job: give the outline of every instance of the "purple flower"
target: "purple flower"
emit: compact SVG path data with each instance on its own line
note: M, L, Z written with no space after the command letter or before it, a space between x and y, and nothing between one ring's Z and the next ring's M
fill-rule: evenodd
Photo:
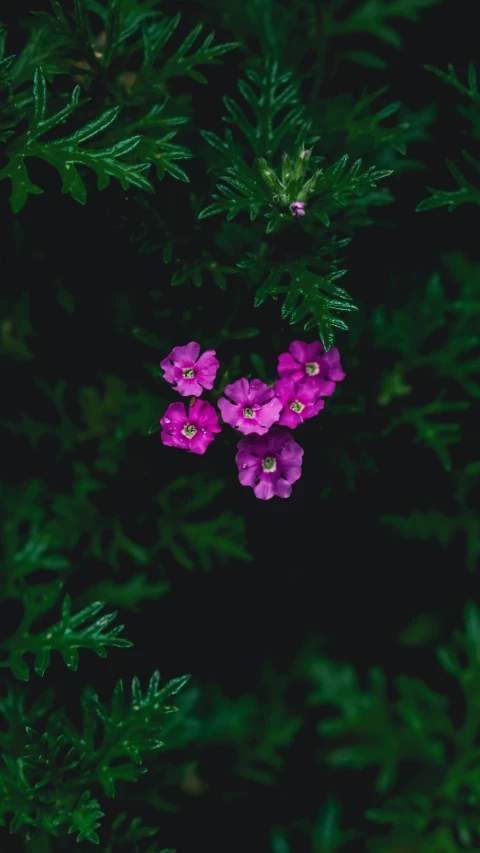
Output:
M164 445L185 449L198 454L204 454L208 446L214 439L214 434L221 431L218 420L218 416L213 406L208 402L195 398L194 402L190 404L188 414L186 412L185 404L180 402L170 404L160 422L162 428L160 437Z
M286 430L274 428L266 435L251 435L239 442L237 446L238 450L236 461L239 471L240 484L252 487L257 498L267 500L276 495L283 498L289 497L292 490L291 484L300 478L303 450Z
M219 365L219 361L215 357L215 350L207 350L198 358L200 350L200 345L194 341L186 345L174 347L167 357L160 363L160 367L165 371L164 378L168 382L176 385L175 390L183 396L194 396L198 397L202 394L203 388L212 390Z
M223 397L219 399L218 404L224 421L233 427L237 428L245 435L252 433L263 434L278 420L282 406L280 400L274 396L274 390L259 379L253 379L250 383L246 378L242 378L225 387L224 392L233 402Z
M305 379L296 383L292 378L286 377L276 381L274 385L274 393L280 400L283 405L278 424L293 428L302 423L305 419L310 418L318 414L325 404L323 399L321 399L322 389L321 385L312 378Z
M327 354L319 340L309 344L301 341L293 341L289 347L289 352L283 353L278 357L278 374L282 378L288 377L297 382L307 378L313 378L322 389L321 396L328 396L332 394L335 388L335 383L342 380L345 376L340 363L340 357L338 349L334 347Z
M299 201L294 201L290 206L290 210L293 217L297 218L305 215L305 202Z

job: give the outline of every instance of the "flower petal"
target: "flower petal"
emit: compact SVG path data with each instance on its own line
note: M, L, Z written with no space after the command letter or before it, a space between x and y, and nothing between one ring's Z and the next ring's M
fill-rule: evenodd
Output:
M188 367L193 365L198 357L200 350L200 344L195 342L191 342L184 346L178 346L172 349L171 354L170 352L169 357L177 366L184 367Z
M296 443L291 435L286 430L273 427L265 438L264 448L268 453L279 454L284 448L292 443L296 446Z
M273 396L274 392L272 388L259 379L253 379L249 384L248 403L259 405L270 400Z
M301 414L303 417L302 419L306 418L310 418L315 416L323 409L325 405L325 401L320 398L316 403L308 406L305 409Z
M247 439L243 439L237 443L237 448L238 452L236 457L237 465L241 453L245 453L252 457L257 458L261 456L267 447L268 439L262 436L256 435L252 435ZM246 457L245 460L242 459L241 461L247 461Z
M175 382L175 378L174 373L175 368L169 357L167 357L160 362L160 368L165 371L163 378L168 382L171 383Z
M220 410L223 420L232 427L236 427L241 417L241 410L238 404L234 404L225 398L223 397L218 400L218 407Z
M244 468L240 467L238 474L239 480L242 485L247 486L254 487L259 475L258 464L254 466Z
M333 347L330 351L323 356L322 361L325 366L322 372L322 374L335 382L342 381L346 375L341 366L340 361L340 355L337 348Z
M246 405L249 401L248 397L249 393L249 383L246 378L242 378L226 386L223 393L232 400L240 405Z
M171 424L181 426L186 422L186 414L185 405L180 402L176 402L169 405L165 413L161 419L159 424L168 426Z
M256 497L262 500L267 500L272 498L275 494L274 482L273 484L272 479L273 478L265 479L262 478L259 483L254 486L254 493Z
M198 382L195 378L186 378L182 377L177 383L174 389L182 396L193 396L198 397L202 394L203 390L202 386Z
M275 397L269 402L262 406L261 410L258 412L257 416L258 424L267 429L268 430L272 425L278 421L282 407L282 403L280 399Z
M262 425L258 419L259 418L247 418L240 416L237 421L236 427L245 435L249 435L254 434L263 435L268 432L268 427ZM260 416L261 412L258 413Z
M218 421L218 415L214 407L207 401L197 398L194 403L190 406L189 412L189 416L193 419L194 423L200 427L200 429L206 428L209 432L216 433L222 431Z
M195 368L196 377L204 387L209 390L213 388L216 376L219 366L219 362L217 358L215 358L215 350L206 350L200 357L196 363Z
M278 365L277 370L278 374L281 378L297 373L299 374L299 378L304 375L302 367L294 359L291 354L287 352L279 355L278 360Z
M315 341L309 344L301 341L293 341L289 347L289 351L298 362L303 365L312 361L318 361L323 353L323 347L319 341Z
M302 418L300 413L293 411L288 407L281 412L280 417L278 421L278 425L285 426L294 429L303 422L303 418Z
M309 377L296 384L294 390L294 395L291 399L297 399L305 405L310 405L315 403L320 396L320 391L322 384L327 384L324 380L318 381L314 377L313 379Z
M275 395L279 397L282 401L290 401L294 399L294 392L296 385L293 379L289 376L284 376L286 377L276 380L273 387Z
M284 498L288 498L291 494L292 490L292 486L286 480L279 476L275 484L275 492L278 497Z
M191 452L199 455L203 455L214 438L213 434L198 432L189 442L189 448Z

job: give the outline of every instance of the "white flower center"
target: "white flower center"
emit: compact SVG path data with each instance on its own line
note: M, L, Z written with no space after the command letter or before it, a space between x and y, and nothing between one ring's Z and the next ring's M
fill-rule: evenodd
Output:
M276 469L276 461L275 457L272 457L268 456L263 459L262 464L263 470L267 472L274 472Z
M254 412L252 408L247 407L243 409L243 414L245 418L253 418L254 416Z
M188 438L190 439L194 437L197 431L196 427L192 424L186 424L182 430L183 435Z
M305 364L305 372L309 375L314 375L318 374L320 369L318 363L314 362L310 363Z
M192 368L186 368L184 369L183 370L183 377L189 379L194 378L194 369Z
M290 403L290 409L296 413L300 413L305 407L300 401L295 400Z

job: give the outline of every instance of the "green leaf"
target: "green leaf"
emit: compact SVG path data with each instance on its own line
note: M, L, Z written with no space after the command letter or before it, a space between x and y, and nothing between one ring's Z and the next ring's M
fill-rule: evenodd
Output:
M94 602L76 614L71 614L71 599L67 595L63 602L61 620L41 633L31 633L21 626L5 645L8 656L6 663L17 677L28 681L29 670L24 660L25 653L32 653L34 657L34 670L38 675L43 676L51 661L51 650L60 652L67 667L72 670L77 670L79 659L78 649L90 649L101 657L107 657L107 647L129 648L132 642L118 636L123 630L123 624L106 631L117 616L115 612L103 615L95 619L104 607L103 602Z
M308 315L313 315L304 324L305 330L317 329L321 341L327 352L334 343L334 328L346 330L349 326L333 312L359 310L350 300L349 294L335 284L336 280L344 274L345 270L337 270L325 276L318 275L300 266L293 269L285 268L284 272L290 274L290 283L286 285L280 284L282 273L272 271L256 294L255 305L260 305L268 295L273 296L277 294L287 292L281 311L282 319L288 319L291 324L303 322Z
M86 791L81 795L77 804L71 814L71 825L68 830L68 834L77 833L76 842L87 841L94 844L100 844L100 839L96 830L100 825L100 819L104 816L104 812L100 811L98 800L89 798L91 797L90 791Z
M20 211L25 204L29 194L37 194L43 191L31 183L24 161L29 157L39 157L56 168L62 180L62 192L70 194L77 202L85 204L87 195L86 187L77 166L85 166L96 172L98 189L104 189L113 176L125 190L132 185L153 193L153 188L144 174L150 163L125 162L121 158L135 149L140 141L140 136L127 138L105 148L93 148L79 147L85 142L105 131L117 119L119 108L111 108L70 135L47 141L40 139L44 134L61 124L78 109L80 88L76 87L67 106L60 110L49 118L45 118L47 97L45 77L41 68L36 68L33 87L34 110L29 129L6 153L9 162L0 172L0 179L9 178L12 184L11 204L14 212Z
M158 532L157 551L168 550L179 564L187 570L192 570L198 565L205 571L210 571L217 560L224 566L231 558L251 562L252 556L246 547L245 523L243 518L226 509L221 509L208 520L197 520L191 515L203 507L209 506L225 487L224 481L216 479L207 479L201 475L188 477L179 477L157 495L156 500L162 510L157 522Z
M108 579L99 582L89 592L89 597L94 597L103 601L110 606L121 607L136 613L140 612L141 605L144 601L157 600L166 595L171 587L167 581L158 582L150 581L145 573L137 573L123 583L116 583L112 580Z
M119 681L115 686L109 709L104 705L96 694L90 691L85 692L83 702L85 718L85 729L82 735L73 735L74 743L80 745L86 741L92 748L91 762L97 769L98 779L108 797L113 797L117 781L135 781L147 770L141 766L147 754L162 747L164 743L160 737L166 717L177 710L167 701L179 692L189 680L189 675L171 680L161 689L159 685L160 677L159 671L154 671L146 690L143 694L139 681L136 677L132 679L130 704L126 700L123 682ZM98 749L94 751L94 738L98 723L101 727L101 736L97 735Z

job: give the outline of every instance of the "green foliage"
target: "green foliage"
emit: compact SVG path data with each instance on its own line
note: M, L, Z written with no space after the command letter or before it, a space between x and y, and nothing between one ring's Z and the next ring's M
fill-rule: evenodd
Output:
M72 616L71 601L68 595L63 601L60 621L40 633L30 631L35 616L51 607L54 603L58 589L52 583L32 607L32 600L25 602L28 610L17 631L2 646L7 659L1 661L1 667L9 667L16 677L25 681L29 679L30 674L29 667L24 658L24 654L31 653L34 657L34 670L38 675L43 676L51 661L51 651L59 651L67 667L74 671L78 668L79 658L79 648L90 649L102 658L107 656L107 646L123 648L131 646L131 642L118 636L123 630L123 624L106 631L116 617L116 613L105 614L88 624L104 607L104 602L95 602Z
M350 13L345 14L346 0L335 0L327 9L325 17L325 24L328 37L334 37L356 35L371 36L396 49L401 49L403 45L403 40L400 34L393 24L396 20L418 21L421 11L437 4L440 0L362 0L354 7ZM357 50L344 52L344 57L369 68L381 69L386 67L387 63L375 53L367 50Z
M316 687L309 698L310 705L325 709L317 730L325 745L327 762L335 767L361 770L371 765L377 768L376 789L380 796L380 804L365 813L371 821L391 828L391 837L383 834L379 849L394 849L396 843L412 845L414 850L422 839L431 838L432 850L451 849L438 847L436 828L440 822L444 836L456 835L469 850L478 845L478 824L475 817L475 805L480 795L478 767L478 731L480 723L477 698L480 675L480 610L471 602L465 608L465 629L456 633L449 644L439 649L438 659L443 668L456 682L455 688L444 694L428 686L423 680L401 675L394 679L394 697L385 676L379 669L371 669L367 688L361 686L353 666L336 664L327 659L313 658L307 666L308 675ZM452 695L459 688L463 697L463 720L459 726L452 710ZM402 766L411 768L407 775L401 773Z
M342 809L337 799L330 795L325 800L318 813L312 826L308 828L308 837L313 853L336 853L340 850L349 842L358 839L359 833L345 830L342 825ZM293 853L294 847L289 841L287 832L280 827L276 827L271 834L270 843L271 853Z
M480 534L476 510L472 504L472 495L480 469L480 462L471 462L462 470L456 474L456 481L454 495L457 506L457 511L455 515L450 515L438 508L433 508L426 512L413 509L409 516L388 515L382 516L382 521L395 529L402 535L407 538L418 541L435 541L441 548L445 548L455 541L456 535L461 534L465 542L465 559L468 570L472 573L477 569L480 557Z
M276 299L279 294L287 294L281 309L282 320L288 318L290 325L303 321L308 317L303 327L307 332L315 328L327 352L334 342L334 328L348 330L346 323L332 312L345 312L358 310L347 291L337 285L336 280L345 274L347 270L337 270L323 276L308 269L306 265L298 264L291 267L271 271L257 292L254 303L256 307L260 306L269 295ZM290 276L290 284L283 284L286 275ZM244 262L244 267L251 264Z
M287 140L290 145L297 146L310 135L312 120L307 119L305 106L301 103L299 89L290 70L281 72L278 63L267 61L260 71L253 68L246 68L247 80L239 80L238 87L247 107L252 111L253 120L249 120L240 106L232 98L225 96L223 100L228 115L223 118L225 122L236 127L245 138L249 148L256 157L274 157ZM207 142L223 154L234 166L239 159L239 147L230 128L226 130L224 142L215 134L205 131L201 132Z
M225 120L236 127L245 139L239 142L230 128L226 131L224 140L210 131L202 131L203 138L221 154L226 166L212 204L199 212L200 220L224 212L228 221L246 212L253 223L262 213L266 221L266 235L289 231L292 249L288 256L274 257L258 231L258 237L262 242L261 252L248 252L248 259L236 263L240 268L251 270L251 277L256 286L265 269L268 275L257 291L254 305L259 306L270 295L287 294L281 316L295 323L304 321L305 330L316 329L326 349L330 348L334 339L334 328L347 329L345 322L336 316L335 312L357 310L348 293L333 282L345 271L338 271L334 262L326 264L325 255L334 253L347 242L334 237L339 217L366 225L366 207L390 202L389 196L377 189L377 183L392 172L364 165L361 156L349 166L349 155L343 154L329 166L323 166L324 157L315 155L306 145L318 141L319 137L312 134L312 122L306 119L306 109L289 72L281 74L277 62L266 62L260 74L256 69L247 69L247 75L256 88L241 80L238 87L253 118L249 118L232 98L223 98L228 114ZM302 220L318 247L311 258L295 258L295 230L301 227L292 215L292 202L307 202L306 215ZM283 151L280 174L270 165L278 153L281 145L296 151L293 156ZM345 113L341 123L349 142L355 135L352 118ZM394 112L391 106L378 112L377 123ZM325 274L312 270L320 262ZM255 163L249 165L252 155ZM364 98L362 110L367 106Z
M382 71L388 67L386 57L378 55L376 42L398 50L405 43L396 23L419 22L422 11L437 4L441 0L360 0L354 4L343 0L334 0L317 8L307 0L298 0L288 5L279 4L271 0L266 0L260 5L253 0L247 0L241 7L227 6L219 0L208 0L208 5L215 8L215 13L222 15L225 26L232 29L241 42L248 45L251 38L261 33L263 50L279 58L288 57L289 62L297 69L300 61L307 51L315 50L318 59L306 72L318 85L317 74L322 82L326 51L334 53L336 59L344 59L365 67ZM366 49L344 49L346 40L355 36L367 41ZM373 44L372 50L367 43L370 38Z
M160 675L155 671L143 695L138 679L134 678L131 687L131 702L127 703L124 692L123 682L119 681L115 688L109 709L101 703L97 695L88 690L83 697L84 728L80 737L71 728L70 735L73 745L78 749L85 745L92 758L89 763L95 768L96 778L108 797L114 796L116 784L122 781L135 781L145 770L142 766L145 754L158 749L164 745L159 736L164 716L177 710L166 701L177 694L187 681L189 676L178 678L167 683L164 688L159 688ZM101 730L101 742L99 748L94 750L99 726Z
M145 190L154 191L144 173L149 167L149 163L128 163L121 159L135 149L140 141L140 136L130 137L105 148L85 148L79 147L85 142L105 131L118 115L119 108L113 108L103 113L96 119L67 136L47 141L39 138L65 121L79 107L80 87L76 87L67 105L50 117L46 118L47 95L45 78L42 69L38 68L35 73L33 88L34 109L28 130L12 144L7 152L9 163L0 172L0 179L9 178L12 183L11 205L14 212L18 212L25 204L29 194L38 194L43 191L31 182L24 162L26 157L38 157L56 168L62 180L62 192L70 194L77 201L85 205L87 197L86 187L76 167L79 163L96 172L98 190L104 189L109 183L111 177L115 177L126 190L131 184Z
M217 187L221 195L214 195L216 202L200 212L199 219L226 211L228 221L247 210L252 221L266 208L271 208L263 215L269 219L266 230L270 234L292 217L283 210L296 201L305 202L314 196L309 208L327 228L330 223L330 217L350 202L352 198L365 195L377 182L392 173L370 167L362 172L362 160L358 160L347 170L348 154L326 169L316 168L310 177L306 178L312 152L302 144L311 127L304 119L305 108L300 103L298 90L291 83L291 74L279 75L277 65L267 66L262 76L251 70L249 76L260 90L256 94L246 82L239 84L240 91L255 115L255 123L251 123L235 102L227 97L224 102L230 114L227 120L238 128L247 139L251 151L255 156L256 169L247 166L231 131L226 131L224 142L212 132L202 131L203 137L226 158L229 164ZM282 157L281 178L266 160L274 157L287 132L296 134L291 140L297 150L293 159L285 151ZM279 122L277 115L287 107L288 111Z
M331 219L344 209L355 209L355 200L362 197L367 202L382 203L371 195L378 182L392 172L371 167L362 169L362 160L358 159L348 168L348 154L327 168L319 167L320 160L301 144L293 158L283 152L280 178L259 151L274 155L288 130L296 133L295 145L308 133L298 93L290 82L291 75L278 75L277 64L266 67L263 77L252 71L249 76L259 88L260 94L254 92L248 84L240 85L240 91L255 114L255 123L251 124L232 100L226 99L230 122L236 124L247 139L252 153L256 155L256 168L246 165L244 157L230 130L226 132L224 141L210 132L203 132L203 137L225 157L229 163L218 187L220 195L214 195L214 203L200 212L200 220L224 211L230 221L242 212L249 212L250 220L254 220L262 213L267 220L266 233L300 226L292 220L290 206L294 201L309 202L307 215L318 220L321 236L331 225ZM346 271L337 271L334 264L327 265L327 275L320 275L307 268L312 259L287 262L284 258L275 265L263 247L261 260L255 253L249 253L249 259L236 264L242 268L257 271L267 268L270 272L255 296L255 306L262 304L268 295L288 294L282 309L282 317L295 324L309 318L304 325L305 330L316 328L326 349L330 348L334 339L333 328L349 328L333 312L356 310L347 292L335 284L335 280ZM324 255L345 245L345 241L331 240L329 246L319 251L320 262L325 266ZM288 111L279 122L276 118L278 111L287 107ZM307 173L312 162L316 165L313 172L308 178Z
M451 212L461 205L468 202L473 203L480 204L480 188L476 186L468 179L464 176L456 164L451 161L447 161L447 167L451 175L458 185L458 189L454 190L437 190L427 187L431 195L417 205L417 211L428 210L444 206ZM476 160L473 156L463 151L464 160L480 174L480 161Z
M410 424L416 432L416 441L434 449L446 471L452 467L449 445L458 443L462 438L460 422L446 419L442 416L468 410L472 400L479 400L480 390L478 382L480 360L476 354L480 340L477 333L478 299L479 280L476 268L469 270L461 257L457 254L444 256L444 266L466 268L459 280L460 290L457 300L449 299L447 290L439 273L431 276L423 292L419 290L405 306L392 311L389 318L383 306L378 306L373 315L373 333L376 346L385 351L397 350L399 357L391 370L384 370L377 402L382 406L390 406L400 399L414 394L418 372L428 370L432 376L432 391L437 387L437 394L431 402L413 406L403 405L398 415L393 415L385 432L386 435L402 424ZM461 392L468 399L452 400L447 395L445 383ZM444 336L438 343L440 331Z
M100 810L98 801L94 799L90 799L90 791L85 791L81 796L78 802L72 812L71 818L72 822L68 830L68 834L75 833L77 843L85 840L96 845L100 843L100 839L96 831L99 827L101 818L104 817L104 813Z
M163 580L159 581L149 580L147 573L137 572L128 581L114 581L107 578L100 581L89 590L89 597L103 600L114 606L134 612L139 613L143 602L148 601L158 600L168 593L171 587L169 582Z
M480 187L478 183L478 176L480 172L480 161L465 151L461 151L466 167L471 167L472 176L477 180L475 184L465 176L454 161L447 161L448 170L459 187L455 190L436 190L429 187L430 196L422 201L417 206L417 211L428 210L444 206L451 212L462 204L470 202L480 204ZM470 99L472 103L472 107L460 109L461 114L472 122L471 136L480 142L480 120L479 116L480 92L478 88L476 67L471 63L468 68L468 85L466 86L459 81L454 66L449 63L448 74L432 66L426 65L425 68L433 73L444 82L452 86L462 95Z
M0 738L4 764L0 774L0 822L3 826L9 820L10 832L16 833L29 826L45 830L55 836L74 833L78 842L85 840L94 844L100 844L98 830L103 816L99 802L87 788L97 789L110 799L122 783L135 781L148 770L142 765L146 757L164 745L159 736L165 719L177 710L169 702L180 691L189 677L175 678L160 689L159 673L155 671L144 694L137 678L132 681L130 702L126 700L122 681L117 682L110 706L104 705L92 690L86 689L82 699L83 727L79 732L62 709L44 718L50 709L51 695L45 694L27 710L24 694L15 687L10 687L5 698L0 701L0 712L6 724ZM110 842L102 849L111 850L118 845L137 841L155 835L156 829L141 827L138 819L133 819L120 836L117 831L126 817L122 812L114 822Z
M410 169L422 168L422 164L407 157L408 144L415 142L428 142L432 138L428 129L435 115L435 107L431 105L417 112L410 111L398 101L389 101L388 87L384 86L371 92L363 91L359 97L344 94L334 98L321 101L318 115L315 120L315 130L319 133L323 145L333 148L333 142L354 152L354 156L367 156L369 151L376 150L376 160L384 167L391 168L397 175ZM395 123L391 124L394 116Z
M196 513L212 503L217 496L226 488L226 481L219 479L207 480L201 475L177 478L157 496L156 501L162 510L158 523L158 539L154 551L169 550L180 566L190 570L198 565L205 571L212 570L214 558L224 565L231 559L249 561L254 558L245 546L245 524L243 518L226 509L217 513L211 519L195 521L195 516L190 518L191 513Z
M425 68L433 73L444 82L454 87L463 95L471 98L474 103L480 103L480 92L478 88L476 69L472 62L468 68L468 86L466 86L459 81L454 66L451 64L448 65L448 74L430 65L426 65Z
M195 47L203 25L196 26L169 56L165 50L182 17L167 18L155 10L156 3L121 2L110 0L107 4L75 2L73 12L66 12L58 2L52 2L52 13L37 13L38 27L33 29L29 42L20 56L0 57L0 94L4 91L6 95L0 105L0 140L11 139L5 152L9 163L0 170L0 179L9 178L12 183L11 208L17 213L25 204L29 194L38 194L44 191L30 180L24 158L40 158L56 168L62 181L62 192L70 194L78 202L86 204L87 189L78 167L87 167L96 173L98 189L104 189L113 176L126 191L131 186L153 193L153 188L145 173L153 163L159 180L167 174L182 181L189 181L188 175L175 161L194 156L189 149L172 141L178 133L175 127L189 121L188 116L166 114L168 95L167 83L174 78L185 76L201 83L208 82L197 66L218 64L222 55L235 47L235 42L213 46L213 33L209 34L200 46ZM82 85L94 96L97 86L109 87L116 105L98 114L90 115L88 121L68 135L60 138L43 137L73 115L84 114L90 98L80 99ZM76 86L68 102L50 116L46 115L46 80L60 74L73 73L80 68L80 85ZM120 62L127 62L142 47L143 60L139 69L114 72ZM12 140L13 129L26 114L29 128ZM104 30L94 39L90 13L101 19ZM106 139L104 148L83 145L101 134ZM19 88L29 79L34 70L32 96ZM164 94L161 103L154 95L156 90Z
M413 408L405 408L401 415L392 419L384 434L387 435L399 426L407 424L413 428L416 434L414 443L420 443L434 451L437 455L445 471L451 471L452 463L449 446L458 443L462 440L461 425L457 420L453 421L438 420L437 417L467 410L471 404L467 401L443 401L441 394L439 398L426 405Z
M236 777L248 780L262 786L272 786L285 766L285 759L288 748L294 745L302 727L302 717L291 705L288 695L293 679L291 674L287 676L276 673L271 665L266 665L262 673L261 686L257 694L249 693L233 697L227 695L213 685L203 691L193 688L183 692L179 700L179 713L172 717L164 732L170 749L178 749L193 744L198 749L219 750L227 748L233 753L233 772ZM185 768L186 775L193 769L188 763Z
M76 1L73 11L65 13L59 3L52 2L53 14L39 13L40 21L59 41L60 59L72 61L79 54L89 63L85 70L89 78L105 77L116 60L128 61L140 48L144 54L141 65L136 72L135 87L141 90L152 84L159 89L164 89L166 83L175 77L186 76L197 82L206 83L206 78L198 71L197 66L219 64L219 57L236 47L235 42L212 46L214 34L210 33L199 46L197 41L203 28L202 23L192 29L177 48L172 51L169 43L181 21L181 13L169 18L158 10L158 0L148 0L142 3L137 0L99 0L86 0L82 3ZM103 27L102 37L93 38L91 14L95 16L95 28L99 18ZM60 63L60 68L65 68L65 63Z

